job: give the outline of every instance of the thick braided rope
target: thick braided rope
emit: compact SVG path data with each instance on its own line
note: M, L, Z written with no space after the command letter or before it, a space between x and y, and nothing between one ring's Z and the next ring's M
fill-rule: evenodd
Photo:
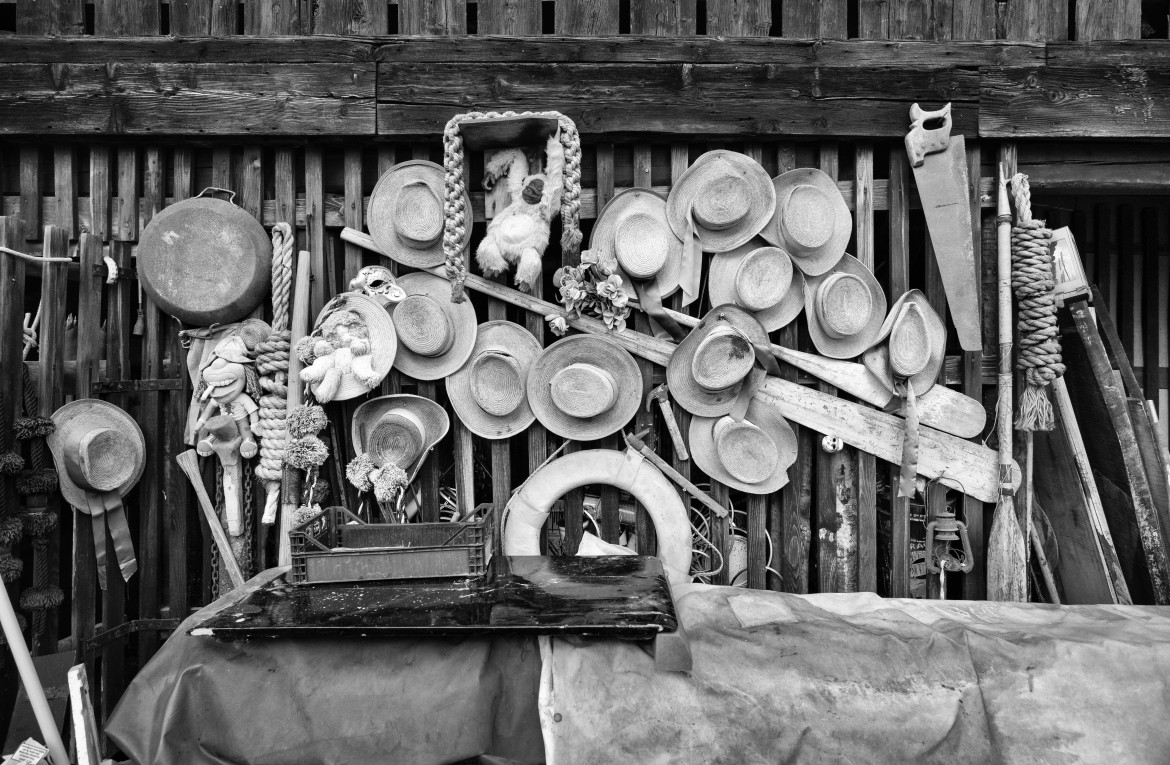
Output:
M1018 408L1016 428L1023 431L1052 430L1055 424L1052 406L1043 388L1064 374L1057 322L1057 310L1054 294L1055 282L1051 249L1052 232L1042 222L1033 219L1030 203L1030 192L1027 176L1016 173L1011 182L1016 211L1016 222L1012 229L1012 286L1018 302L1017 324L1020 338L1016 366L1024 373L1026 385Z
M47 626L47 613L54 600L49 590L48 538L46 533L32 539L33 553L32 586L22 594L22 600L35 607L23 609L31 612L31 634L34 641L40 640ZM26 417L36 417L39 413L39 402L35 384L26 363L22 368L23 384L23 410ZM29 469L38 470L44 466L44 438L33 438L28 441L29 453ZM26 497L25 503L47 509L47 498L39 501L33 497ZM41 506L40 501L46 502Z
M282 222L275 225L272 233L273 249L272 272L273 332L257 348L257 365L262 393L259 403L258 434L260 438L259 463L255 471L256 477L265 482L267 495L265 510L265 521L273 520L278 501L284 454L288 442L285 423L286 416L287 380L290 352L289 303L293 269L292 262L295 237L290 223Z
M27 363L23 368L23 410L26 417L37 417L39 413L38 397L35 384L31 376ZM43 438L33 438L28 441L29 451L29 469L38 470L43 467L45 442Z
M555 117L560 127L560 141L566 155L562 179L561 212L563 230L561 242L562 249L571 256L578 255L582 236L580 229L580 176L581 150L579 134L573 121L558 112L508 112L471 112L451 117L444 130L445 197L444 202L445 219L443 241L446 274L452 286L452 302L458 303L464 301L464 283L467 271L463 247L467 228L474 218L465 206L466 188L464 177L464 150L460 127L462 120L510 117Z

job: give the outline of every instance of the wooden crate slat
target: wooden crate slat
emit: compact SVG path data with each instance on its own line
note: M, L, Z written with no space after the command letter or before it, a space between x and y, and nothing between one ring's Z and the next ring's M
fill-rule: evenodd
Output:
M94 35L105 37L128 37L158 35L160 31L160 0L94 0Z

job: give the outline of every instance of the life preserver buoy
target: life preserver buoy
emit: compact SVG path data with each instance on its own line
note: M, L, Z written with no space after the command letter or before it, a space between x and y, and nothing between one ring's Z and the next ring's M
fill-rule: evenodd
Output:
M606 484L627 491L645 508L654 523L658 553L672 583L688 582L692 551L691 529L686 509L676 489L660 471L636 452L609 450L585 450L560 457L534 474L507 504L503 528L503 552L507 555L540 555L539 535L554 502L571 490L590 484Z

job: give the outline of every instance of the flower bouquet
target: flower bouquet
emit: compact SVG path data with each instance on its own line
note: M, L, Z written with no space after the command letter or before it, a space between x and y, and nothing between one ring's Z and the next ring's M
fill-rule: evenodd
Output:
M589 250L581 252L580 266L563 266L554 273L554 283L559 291L559 301L564 307L565 315L550 314L546 318L553 332L560 337L568 330L567 319L588 316L601 319L611 331L624 331L630 313L629 298L623 287L615 258Z

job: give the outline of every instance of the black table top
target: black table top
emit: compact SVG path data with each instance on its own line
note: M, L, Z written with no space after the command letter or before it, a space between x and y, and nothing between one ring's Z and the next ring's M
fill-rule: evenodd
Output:
M595 636L640 640L677 629L677 622L667 578L658 558L641 556L569 557L495 556L484 578L471 579L290 585L282 576L265 584L191 629L190 634L210 634L223 639L355 635L412 637L515 633Z

